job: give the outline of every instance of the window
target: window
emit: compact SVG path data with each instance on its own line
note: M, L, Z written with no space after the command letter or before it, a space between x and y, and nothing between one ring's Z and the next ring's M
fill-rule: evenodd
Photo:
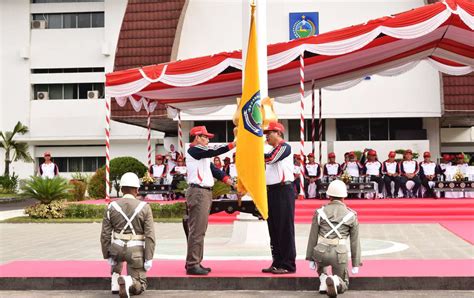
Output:
M87 99L87 95L88 91L95 90L99 91L99 98L104 98L104 83L82 83L80 84L36 84L33 89L34 91L33 98L37 100L37 92L49 92L49 98L54 100L59 99Z
M76 99L78 94L77 92L78 88L78 84L64 84L64 99Z
M390 139L394 140L421 139L425 139L427 138L426 134L426 130L423 129L423 123L422 118L395 118L390 120Z
M292 142L300 141L300 120L298 119L289 119L288 122L288 126L287 128L289 137L288 140ZM305 141L312 141L312 130L311 119L306 119L305 122ZM316 127L315 136L315 140L318 141L319 139L319 129L318 125L319 120L315 118L315 129ZM325 119L323 119L322 139L324 142L325 138Z
M93 13L91 14L92 18L92 27L104 27L104 13Z
M86 172L90 172L95 171L96 168L97 170L97 158L93 157L84 157L83 160L83 171Z
M195 121L194 124L196 126L205 126L210 133L215 134L215 137L209 141L215 143L219 143L232 142L234 139L233 133L234 125L232 121Z
M59 84L53 84L49 85L49 99L62 99L64 98L63 93L63 85Z
M43 20L47 21L46 29L58 29L85 28L104 28L104 12L86 12L82 13L44 14L33 14L32 17L33 20Z
M337 140L343 141L364 140L368 140L372 141L379 140L401 140L426 139L426 131L422 128L423 122L421 118L393 118L389 119L383 118L377 118L373 119L336 119L336 128Z
M63 28L77 28L77 14L64 14L63 17Z
M79 13L78 16L78 28L90 28L91 26L91 14L89 13Z
M369 124L368 119L338 119L336 123L336 128L337 140L344 140L348 141L359 140L369 140Z
M378 119L369 119L370 123L370 140L388 140L389 130L388 119L382 118Z
M60 14L49 14L48 16L48 20L47 27L50 29L58 29L62 28L62 15Z
M95 172L99 168L105 165L105 157L53 157L52 161L57 164L59 171L64 173L69 172ZM38 158L38 163L39 165L44 162L44 158L40 157L42 158Z

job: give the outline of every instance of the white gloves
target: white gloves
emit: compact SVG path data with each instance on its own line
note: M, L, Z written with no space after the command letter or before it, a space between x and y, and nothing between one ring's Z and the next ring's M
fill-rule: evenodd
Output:
M112 266L114 266L118 263L112 258L108 258L108 260L107 260L109 265Z
M359 272L359 267L353 267L352 270L353 275L354 274L358 274Z
M144 267L145 271L149 271L151 269L152 265L152 260L145 260L144 265Z
M310 261L309 264L309 268L312 270L316 270L316 265L314 261Z

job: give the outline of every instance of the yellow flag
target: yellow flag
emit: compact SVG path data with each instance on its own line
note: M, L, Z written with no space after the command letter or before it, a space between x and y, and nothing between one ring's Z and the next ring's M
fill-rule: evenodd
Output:
M264 219L268 218L268 208L265 175L264 152L264 143L262 125L263 120L260 105L259 75L258 68L257 41L255 21L254 15L255 11L255 5L251 5L251 16L250 29L247 54L245 65L245 75L244 79L242 97L239 104L239 116L237 138L236 161L238 176L238 190L242 192L247 192L252 198L257 208Z

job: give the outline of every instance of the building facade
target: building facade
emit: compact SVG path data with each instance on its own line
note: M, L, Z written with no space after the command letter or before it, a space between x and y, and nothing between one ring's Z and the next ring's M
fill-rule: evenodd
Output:
M0 6L0 131L11 130L18 120L30 127L30 133L16 139L29 143L31 153L38 163L44 151L50 151L60 165L61 172L67 174L82 171L91 172L104 163L104 120L105 116L104 91L105 72L241 49L245 44L247 2L239 0L216 1L200 0L139 1L131 0L2 0ZM445 112L445 95L450 86L460 84L448 80L424 62L420 62L415 68L398 77L371 76L355 87L341 91L323 90L322 116L324 121L322 154L324 158L329 151L335 151L340 162L344 152L369 148L376 149L383 159L390 150L410 148L419 153L429 150L437 157L443 152L460 151L473 151L474 133L471 107L463 105L460 112ZM319 12L319 33L321 33L364 22L368 20L409 10L426 4L424 0L373 1L281 0L267 0L267 43L283 42L289 40L289 14L293 12ZM147 113L136 113L129 105L122 109L112 103L112 157L133 156L146 163L146 129L142 127ZM215 142L231 141L233 126L231 119L237 107L233 105L211 111L205 115L182 114L185 142L189 142L187 135L192 126L202 124L217 134ZM172 144L177 145L176 123L166 118L164 108L158 108L153 114L153 144L156 152L163 152ZM286 137L297 152L299 139L299 104L275 103L275 111L287 128ZM454 102L474 102L472 73L464 83L463 95L453 91ZM13 163L13 170L22 177L33 174L37 164ZM307 120L305 153L311 152L311 123ZM306 119L311 119L311 94L306 94L304 115ZM294 98L299 98L299 92L295 89Z
M116 47L121 26L127 4L125 0L102 1L98 0L6 0L0 2L0 131L12 130L15 124L20 121L29 127L29 133L15 139L28 142L31 154L35 159L35 164L13 163L11 170L23 178L33 175L45 151L50 151L62 174L67 177L76 172L93 172L105 163L105 116L104 89L105 73L113 71ZM111 121L111 156L134 156L146 164L147 156L146 142L147 130L143 128ZM163 133L153 132L153 143L163 142ZM2 174L4 163L0 162L0 170ZM0 155L3 161L3 151Z

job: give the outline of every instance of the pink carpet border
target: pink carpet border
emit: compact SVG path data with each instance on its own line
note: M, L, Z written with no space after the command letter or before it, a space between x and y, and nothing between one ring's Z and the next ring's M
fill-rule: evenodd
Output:
M359 273L356 277L474 277L474 259L460 260L452 260L441 259L437 260L366 260ZM33 278L37 277L54 278L79 278L110 277L110 268L106 261L61 261L40 260L36 261L14 261L0 266L0 278ZM269 261L237 260L230 261L205 261L203 265L212 267L213 271L205 278L215 278L234 277L238 278L249 277L266 278L264 277L281 278L315 277L316 273L308 268L308 261L297 260L297 273L288 275L280 275L264 274L259 271L269 265ZM152 277L177 277L182 278L189 277L185 273L183 260L154 260L153 266L147 276Z

